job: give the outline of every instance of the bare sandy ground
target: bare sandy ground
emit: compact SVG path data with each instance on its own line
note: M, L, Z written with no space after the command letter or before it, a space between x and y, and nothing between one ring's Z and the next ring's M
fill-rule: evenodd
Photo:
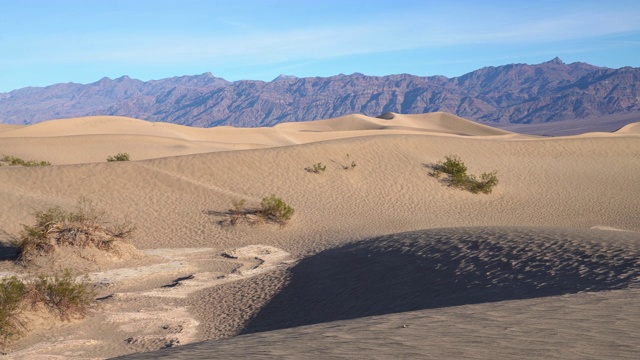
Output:
M397 115L391 121L357 115L306 123L281 124L273 128L245 129L224 128L200 129L123 118L103 117L58 120L21 127L0 127L0 154L52 162L54 166L31 168L0 166L0 240L6 244L20 234L21 224L33 222L33 210L57 205L70 208L83 195L114 216L131 220L139 228L131 243L143 253L129 260L88 269L100 292L100 305L91 317L71 323L35 323L31 332L5 349L10 358L104 358L175 346L162 354L184 358L241 357L303 358L315 353L351 359L365 353L370 358L410 357L457 358L629 358L640 350L637 280L640 224L640 127L633 123L614 133L596 133L554 138L526 136L486 127L447 114ZM497 170L500 183L491 195L477 195L447 187L430 175L428 166L450 154L460 155L472 174ZM281 197L297 211L288 226L240 224L234 227L221 226L233 200L247 199L247 206L257 206L262 198L273 193ZM107 163L105 157L126 151L134 161ZM327 170L317 175L303 169L321 161ZM9 263L0 265L5 274L22 271ZM204 339L228 339L187 346ZM156 358L158 354L145 354L137 358Z
M567 121L533 124L512 124L500 127L503 129L518 133L546 136L559 136L576 135L591 132L615 132L628 124L640 121L640 114L637 113L615 114L598 117L568 120Z

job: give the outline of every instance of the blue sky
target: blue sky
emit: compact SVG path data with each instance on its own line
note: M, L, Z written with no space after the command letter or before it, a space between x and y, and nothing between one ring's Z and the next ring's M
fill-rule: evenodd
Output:
M344 0L252 1L237 0L217 1L108 0L58 1L0 0L0 93L28 86L44 86L61 82L91 83L105 76L115 78L125 75L144 80L208 72L231 81L246 79L271 80L281 74L300 76L327 76L359 72L369 75L408 73L423 76L437 75L458 76L482 67L516 63L540 64L557 56L567 63L578 61L614 68L626 66L640 67L640 1L611 0L553 1L409 1Z

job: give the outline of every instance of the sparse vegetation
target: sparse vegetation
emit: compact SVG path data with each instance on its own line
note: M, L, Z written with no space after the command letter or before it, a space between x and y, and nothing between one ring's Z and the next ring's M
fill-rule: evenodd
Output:
M9 339L20 334L20 330L21 324L18 317L24 305L24 301L27 290L25 284L15 276L5 277L0 283L0 334L1 342L4 343Z
M62 320L84 317L92 308L95 301L96 293L87 276L82 279L76 279L70 268L59 272L52 272L23 280L15 276L3 278L0 282L0 343L5 344L10 339L21 334L22 327L21 314L26 310L38 312L44 310L56 315ZM51 207L43 211L38 210L34 212L35 224L30 226L23 225L23 231L16 244L19 252L18 261L27 266L35 256L51 254L60 246L86 247L91 246L101 250L110 251L115 240L130 236L134 230L133 226L126 222L111 225L107 220L105 212L98 210L88 198L79 198L74 211L66 211L59 207Z
M42 275L26 282L17 278L16 276L6 277L0 281L0 337L2 344L6 343L9 339L21 334L20 328L23 326L20 320L20 315L29 304L31 309L37 309L39 305L44 305L50 312L55 313L63 320L67 320L84 317L92 307L95 301L95 292L87 278L80 281L75 280L71 271L67 269L60 273L56 273L49 277Z
M23 166L27 167L42 166L47 166L51 165L51 163L47 161L25 160L17 157L6 155L4 155L1 160L2 162L7 163L11 166ZM0 163L1 166L3 164L1 163Z
M233 208L231 211L231 216L229 220L231 226L232 225L236 225L238 221L239 221L246 215L246 211L244 208L246 201L245 199L241 199L239 200L232 200L232 204Z
M347 152L346 157L347 161L347 165L342 165L342 168L345 170L350 170L354 169L357 165L356 162L350 159L350 156ZM350 163L348 162L351 161Z
M130 161L130 157L128 153L119 153L114 156L108 156L107 159L108 162L121 161Z
M453 155L449 156L445 156L444 161L440 161L433 165L431 175L439 179L443 173L448 175L448 177L442 180L452 185L450 186L467 190L475 194L480 193L489 194L498 183L497 172L484 173L480 175L480 180L474 175L467 174L467 167L458 156Z
M306 171L318 174L325 171L327 167L320 162L316 164L315 164L310 167L305 168Z
M33 213L37 222L33 225L23 225L23 231L17 245L19 250L19 258L26 261L31 257L50 253L55 251L56 246L64 245L81 247L92 246L98 249L108 251L115 240L124 239L130 236L136 228L127 222L109 224L105 213L96 209L91 201L82 197L78 202L75 211L66 211L58 207L51 207L44 211L37 210Z
M63 320L69 320L75 317L81 318L85 316L94 302L96 294L87 277L79 281L75 280L70 269L66 269L61 273L57 273L49 277L42 275L37 278L33 284L35 296L34 300L43 304L52 312L57 314Z
M273 194L269 196L262 199L261 204L261 209L259 210L259 214L266 218L273 218L282 225L285 225L290 219L294 213L294 209L283 201L283 200Z
M240 222L244 221L251 225L260 224L270 221L278 223L283 227L290 220L295 210L280 198L273 195L263 198L259 208L245 208L246 201L244 199L240 200L232 200L232 206L233 208L223 213L214 212L215 214L224 215L226 218L219 222L222 225L229 225L234 226Z

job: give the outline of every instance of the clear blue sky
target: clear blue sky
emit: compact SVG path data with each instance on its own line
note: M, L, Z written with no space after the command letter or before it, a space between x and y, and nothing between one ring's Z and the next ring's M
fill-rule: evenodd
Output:
M91 83L105 76L115 78L125 75L144 80L208 72L231 81L246 79L271 80L282 73L300 76L327 76L359 72L369 75L408 73L423 76L435 75L458 76L485 66L496 66L511 63L540 63L558 56L567 63L578 61L614 68L626 66L640 67L640 0L522 1L429 1L324 0L256 1L234 0L218 1L104 0L62 1L0 0L0 93L27 86L44 86L61 82Z

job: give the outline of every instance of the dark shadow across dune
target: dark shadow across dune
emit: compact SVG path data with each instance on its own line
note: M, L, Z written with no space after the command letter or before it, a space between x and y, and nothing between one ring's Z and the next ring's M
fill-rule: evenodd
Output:
M325 251L302 260L290 270L290 283L247 324L242 334L252 333L333 321L425 309L576 293L582 291L599 291L625 288L640 277L640 237L639 233L595 230L532 228L454 228L418 231L377 237Z

